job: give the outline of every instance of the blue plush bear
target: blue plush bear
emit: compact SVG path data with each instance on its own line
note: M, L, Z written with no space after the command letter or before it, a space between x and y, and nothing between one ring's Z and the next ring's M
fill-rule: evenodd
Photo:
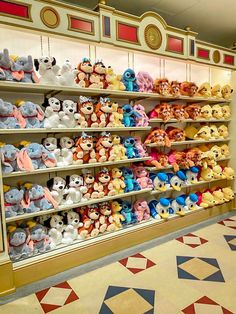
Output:
M41 210L45 210L52 209L53 207L52 203L51 203L46 199L45 194L46 194L43 187L39 185L35 184L33 186L28 189L30 190L26 190L25 195L26 193L26 201L28 205L26 208L26 212L28 213L37 212Z
M121 222L123 223L121 224L132 224L137 222L137 218L135 214L135 213L132 212L132 204L130 202L123 200L120 201L122 207L121 214L124 216L125 220Z
M126 157L127 155L128 159L135 158L140 158L139 152L137 148L135 146L136 142L134 138L132 137L128 137L123 139L123 144L126 150Z
M141 190L141 188L138 183L134 178L134 175L131 169L124 167L126 168L122 168L123 178L124 176L124 181L126 186L125 189L125 193L134 191Z
M166 173L162 172L157 172L159 173L150 173L149 176L151 179L153 183L154 189L160 191L165 192L166 190L167 185L168 181L168 175Z
M135 110L133 108L130 104L126 104L122 106L123 114L123 118L122 123L123 123L125 127L132 127L136 126L136 123L135 118L141 118L141 115Z
M137 92L139 91L139 87L136 81L135 71L129 68L123 73L122 77L121 81L122 81L126 88L126 91L132 91Z
M7 218L19 215L24 214L24 210L22 204L24 195L24 191L23 190L19 190L16 188L10 188L9 190L4 193L4 198L5 214L6 218Z
M16 106L15 106L8 102L6 102L1 99L0 100L0 129L19 129L20 127L20 125L17 116L18 118L18 112Z

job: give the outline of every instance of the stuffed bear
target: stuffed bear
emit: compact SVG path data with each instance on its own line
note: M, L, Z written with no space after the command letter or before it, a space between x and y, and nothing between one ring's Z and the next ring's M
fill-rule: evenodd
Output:
M155 128L153 128L151 132L146 138L144 142L144 144L151 144L153 143L158 145L156 146L165 146L169 147L171 146L171 142L166 132L163 130L157 127Z
M23 189L20 190L16 188L5 185L3 186L4 198L5 218L13 217L19 215L24 214L24 203L23 199L24 197L24 193Z
M175 97L179 97L181 94L180 88L181 84L177 81L172 81L170 84L170 94Z
M212 167L213 175L214 175L214 179L224 179L226 178L223 172L223 170L221 166L217 164L216 165Z
M122 171L118 168L112 168L112 170L110 172L111 180L111 184L112 182L115 192L115 194L123 194L126 186L124 180Z
M223 170L223 174L226 178L228 180L233 180L235 177L235 173L233 169L234 168L228 167L224 167Z
M122 121L123 119L123 109L121 108L119 108L119 106L117 102L113 102L112 105L112 113L110 114L108 119L109 121L107 125L107 127L123 127Z
M209 83L208 82L204 82L206 83L201 84L199 88L198 89L198 95L204 97L211 97L211 87Z
M225 201L224 195L221 189L217 189L217 190L212 191L212 194L215 200L216 204L216 205L220 205L226 202Z
M77 125L78 127L78 119L79 121L81 117L79 113L77 113L77 104L72 100L64 100L62 103L61 107L62 109L59 113L60 122L58 126L60 128L75 128Z
M202 168L201 170L199 179L203 181L212 181L214 178L214 173L212 169L208 167L209 168Z
M229 147L227 144L224 144L220 146L221 150L222 158L226 158L230 156L230 152Z
M60 70L60 72L59 81L60 85L67 86L74 86L75 84L75 79L79 71L76 68L75 70L69 60L66 60L62 66Z
M153 88L153 92L160 94L162 96L169 96L170 94L170 84L168 79L164 78L162 79L156 79L154 82Z
M26 229L20 228L15 227L17 226L8 226L8 230L9 248L9 253L10 259L14 262L19 260L25 258L32 256L33 253L29 245L30 236Z
M209 126L211 134L211 139L216 139L220 138L220 134L218 130L216 125L211 125Z
M45 98L43 103L42 106L46 108L44 115L45 115L44 123L44 127L47 128L58 128L61 121L60 120L59 113L61 109L61 101L54 97L49 97L51 98Z
M127 88L125 86L121 80L122 75L116 75L114 72L114 71L111 66L108 66L106 74L106 78L107 84L108 84L107 89L112 90L119 90L123 91Z
M172 105L171 105L167 103L163 103L156 105L154 109L150 112L148 114L149 118L152 119L158 118L164 120L162 121L166 122L173 118L173 114Z
M103 168L98 174L97 172L96 179L96 185L94 185L95 191L97 188L97 186L103 187L104 196L112 196L116 194L116 192L114 186L113 186L111 177L108 169L107 168Z
M0 129L15 129L24 128L26 124L25 119L23 119L23 118L15 105L13 105L9 102L3 101L1 98L0 101Z
M64 229L63 236L61 242L68 245L74 243L72 242L78 239L78 229L84 226L82 222L80 222L80 217L78 213L71 210L65 213L66 219L66 225Z
M60 177L56 177L49 179L47 182L47 186L51 194L54 199L58 204L59 205L63 205L65 202L64 197L66 194L66 180Z
M0 143L0 157L2 169L3 174L4 173L11 173L11 172L19 170L19 168L17 162L18 157L20 152L20 150L14 146L10 144L8 144Z
M137 83L139 87L139 91L141 92L152 93L153 89L153 79L148 72L140 71L137 75Z
M134 92L138 92L139 90L139 85L137 83L136 76L134 70L133 70L129 68L123 73L121 81L125 85L126 91Z
M76 164L91 163L95 163L97 162L96 155L94 148L94 145L92 136L90 136L83 132L81 137L79 137L76 141L75 146L73 149L73 155L74 163Z
M231 187L224 187L226 188L222 188L222 193L223 191L224 197L226 202L230 202L229 201L234 199L234 192Z
M113 161L115 160L116 156L114 153L113 149L112 151L113 142L111 134L106 132L102 132L96 144L96 158L98 162Z
M81 96L80 96L78 105L81 118L80 122L80 126L85 128L90 127L97 127L99 126L98 122L98 118L95 112L95 106L92 99L87 97Z
M67 176L66 180L67 182L67 187L65 192L66 194L66 199L65 203L68 204L73 204L83 202L87 200L88 199L84 197L84 194L86 194L88 190L86 186L84 185L84 181L82 176L75 174L74 174L70 176Z
M143 220L149 220L150 216L150 210L147 201L143 199L139 200L137 200L133 205L134 212L137 218L138 222L142 221Z
M216 202L213 196L210 191L207 191L202 193L200 192L196 192L197 196L198 196L198 200L197 205L204 208L212 207L212 206L216 205Z
M81 231L85 232L84 231L84 227L85 229L87 226L88 236L95 237L101 232L104 232L106 228L106 225L102 226L101 225L99 221L100 216L99 209L97 204L93 204L86 207L86 208L82 214L82 221L84 225L82 228L79 228L79 233L81 236Z
M56 59L53 57L42 57L38 59L34 59L34 63L36 71L38 71L41 77L39 79L40 84L49 85L58 85L60 84L57 76L59 72L60 68L57 64L56 66Z
M39 105L29 101L23 102L25 101L21 101L17 103L17 105L19 108L18 119L20 116L20 119L25 128L43 128L44 126L44 113L40 106Z

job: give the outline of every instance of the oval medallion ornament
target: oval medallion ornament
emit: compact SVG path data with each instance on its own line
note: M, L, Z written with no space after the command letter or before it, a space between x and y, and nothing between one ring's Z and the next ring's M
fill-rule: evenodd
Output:
M40 15L42 21L47 27L52 28L57 28L60 23L60 18L58 13L54 8L50 7L45 7L41 10Z
M217 50L216 49L213 53L213 55L212 55L214 63L216 63L216 64L220 62L221 56L219 51Z
M149 24L145 29L144 32L144 36L146 43L148 46L150 48L154 50L159 49L162 43L162 36L160 30L154 25L153 24Z

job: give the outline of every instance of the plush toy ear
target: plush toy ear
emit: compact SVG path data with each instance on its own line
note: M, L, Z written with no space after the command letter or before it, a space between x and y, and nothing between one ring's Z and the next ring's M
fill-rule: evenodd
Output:
M66 176L65 182L66 180L66 184L67 186L70 182L70 176L68 176L70 175Z
M38 104L37 107L37 117L41 122L44 118L44 113L40 106Z
M38 59L34 59L34 65L37 72L39 69L39 63Z
M17 164L20 169L20 170L33 171L34 169L32 162L32 161L28 155L26 150L24 147L19 153L17 157Z
M50 191L53 186L54 182L54 178L52 178L47 181L47 186Z
M56 59L53 57L52 65L54 65L52 66L56 65Z
M58 206L58 204L52 196L49 190L47 189L49 188L44 187L44 194L46 199L52 204L54 208L57 208Z
M55 167L56 163L56 160L53 154L52 154L42 145L41 144L42 152L42 158L45 165L49 168L51 167Z
M47 107L49 106L49 102L47 97L45 97L44 100L43 104L41 105L46 108Z
M21 204L22 202L22 206L25 208L28 208L30 204L30 199L28 190L25 190L24 193L24 199L23 197Z

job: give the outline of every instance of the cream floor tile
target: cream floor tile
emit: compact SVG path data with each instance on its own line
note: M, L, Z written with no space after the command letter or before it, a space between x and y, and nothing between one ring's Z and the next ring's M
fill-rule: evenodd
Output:
M18 299L8 304L2 305L0 308L0 313L3 314L42 314L43 312L39 303L35 295L33 294L26 297Z

